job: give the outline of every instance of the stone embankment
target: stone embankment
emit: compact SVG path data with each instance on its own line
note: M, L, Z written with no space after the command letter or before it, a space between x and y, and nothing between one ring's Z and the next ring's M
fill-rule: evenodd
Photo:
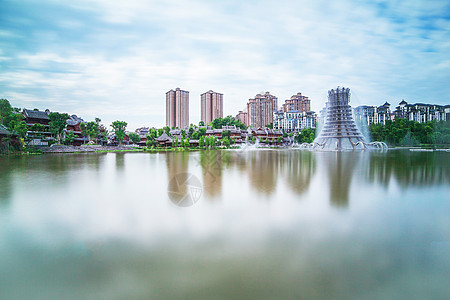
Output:
M87 152L120 151L136 151L135 147L123 145L124 146L102 146L98 145L78 146L55 145L54 146L42 148L40 149L45 153L70 153Z

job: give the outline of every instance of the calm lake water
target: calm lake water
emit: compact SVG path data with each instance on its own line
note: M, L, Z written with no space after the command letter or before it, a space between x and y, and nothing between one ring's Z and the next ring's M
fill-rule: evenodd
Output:
M393 299L448 299L450 294L450 152L411 152L407 150L393 150L386 152L313 152L294 150L217 151L165 153L50 154L38 156L0 157L0 299Z

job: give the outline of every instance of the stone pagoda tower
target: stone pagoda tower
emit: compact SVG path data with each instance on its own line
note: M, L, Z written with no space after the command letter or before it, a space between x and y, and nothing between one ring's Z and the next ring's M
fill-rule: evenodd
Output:
M353 118L351 106L349 105L350 93L350 89L337 87L337 89L332 89L328 91L328 101L326 104L326 112L323 127L318 136L314 142L314 149L333 150L344 150L365 149L365 140L358 128L357 128Z

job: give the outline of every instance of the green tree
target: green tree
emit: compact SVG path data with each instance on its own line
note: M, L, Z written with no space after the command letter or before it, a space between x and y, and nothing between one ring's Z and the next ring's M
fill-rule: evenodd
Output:
M154 128L150 128L147 137L146 145L150 147L153 146L157 145L156 144L155 138L157 137L157 130Z
M207 129L203 127L204 128L199 128L197 132L198 132L199 136L199 137L204 136L205 136Z
M174 138L172 143L173 147L178 147L179 145L178 138Z
M229 130L223 130L222 133L222 138L229 137L231 136L231 131Z
M6 99L0 99L0 124L2 124L8 127L8 124L6 124L5 119L10 117L13 111L13 110L8 100Z
M130 140L135 144L139 143L140 141L140 136L139 134L135 132L132 132L128 134Z
M44 134L42 133L45 132L45 126L43 124L35 123L37 124L33 124L30 128L30 131L32 131L33 136L37 138L42 138Z
M27 133L27 131L28 129L25 121L19 121L21 122L17 122L14 127L14 132L16 132L21 138L25 138Z
M204 121L200 121L199 124L199 126L205 126L205 125Z
M49 121L50 132L55 135L58 143L60 144L62 135L67 124L66 121L69 117L68 113L63 113L53 112L49 114L50 123Z
M186 138L185 142L184 140L184 145L182 145L186 148L190 147L190 139L189 138Z
M81 123L80 128L81 126L81 129L82 135L89 138L89 141L93 141L94 140L98 137L99 133L99 125L97 122L91 121L92 122L85 123Z
M123 140L125 136L125 132L127 125L128 124L124 121L120 121L116 120L111 125L116 136L116 139L120 146L123 142Z
M106 127L102 124L100 124L99 127L99 141L101 141L105 143L107 142L108 136L108 131Z
M72 131L68 131L65 136L64 143L67 145L72 144L74 141L76 137L75 133Z
M158 137L162 135L164 131L164 130L165 129L161 128L157 130L158 136Z
M164 132L169 136L171 136L170 131L170 127L166 126L164 127L163 128Z
M203 148L205 145L205 137L203 136L201 136L199 140L199 147Z
M191 125L189 128L188 134L191 139L192 137L192 136L195 131L195 130L192 124Z
M228 149L230 146L231 142L229 138L230 137L226 137L222 139L222 141L223 145L227 147Z
M199 133L200 132L197 131L193 132L192 137L192 139L197 140L199 139Z
M238 120L234 119L231 115L228 116L224 118L218 118L214 120L211 122L211 126L215 129L221 129L223 125L224 126L235 126L241 129L246 129L247 127L242 123Z

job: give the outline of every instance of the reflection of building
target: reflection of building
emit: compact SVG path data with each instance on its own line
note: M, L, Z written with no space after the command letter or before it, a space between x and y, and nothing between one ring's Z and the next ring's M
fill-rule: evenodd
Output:
M189 126L189 91L184 91L179 88L175 90L171 90L166 93L166 125L170 127L170 128L174 127L183 128Z
M277 111L277 97L274 96L267 92L263 94L257 94L254 99L250 99L247 105L248 119L248 125L255 127L264 127L269 124L273 122L273 111Z
M188 170L189 162L189 153L183 151L181 152L166 152L164 153L166 161L168 178L168 193L173 192L174 195L178 194L179 198L182 198L189 193L188 186L183 182L177 182L176 180L172 180L177 176L180 176L180 174L187 174Z
M335 152L333 153L328 153L324 157L325 159L324 164L328 170L328 174L330 191L330 202L333 206L340 207L347 207L349 200L349 193L351 185L352 176L355 168L359 160L359 157L363 152Z
M357 142L364 142L363 136L356 126L356 125L353 119L351 108L349 104L350 96L350 89L346 88L339 88L328 91L328 101L326 104L326 116L325 123L317 138L314 141L321 149L332 150L355 149Z
M267 194L271 194L276 190L278 173L277 166L279 162L280 151L254 151L247 154L252 157L246 157L249 161L248 169L251 185L255 188L257 192L261 192Z
M287 182L289 186L296 194L300 195L304 193L308 190L311 180L314 174L316 169L315 156L315 152L305 151L290 151L285 154L285 156L282 156L280 160L281 165L281 169L285 176Z
M292 96L291 99L285 100L285 103L282 105L281 110L282 112L295 111L306 112L310 111L310 101L308 97L304 96L300 93L296 93L298 94Z
M211 150L207 151L200 151L200 163L202 168L203 180L204 191L205 195L209 197L213 197L220 196L222 191L222 178L223 160L223 156L229 155L229 152L222 151L216 150Z
M223 94L217 93L211 90L201 95L201 120L206 124L211 123L214 119L223 117Z
M302 111L297 111L295 110L284 112L280 110L273 113L273 128L279 130L283 129L286 133L287 132L299 131L306 128L315 128L317 117L314 111L309 111L306 112Z
M450 165L442 162L447 160L448 153L442 152L436 152L432 153L426 152L394 151L389 155L381 156L376 153L371 153L370 158L370 164L365 171L367 180L371 183L378 183L386 187L392 182L396 182L401 188L440 185L450 183Z

